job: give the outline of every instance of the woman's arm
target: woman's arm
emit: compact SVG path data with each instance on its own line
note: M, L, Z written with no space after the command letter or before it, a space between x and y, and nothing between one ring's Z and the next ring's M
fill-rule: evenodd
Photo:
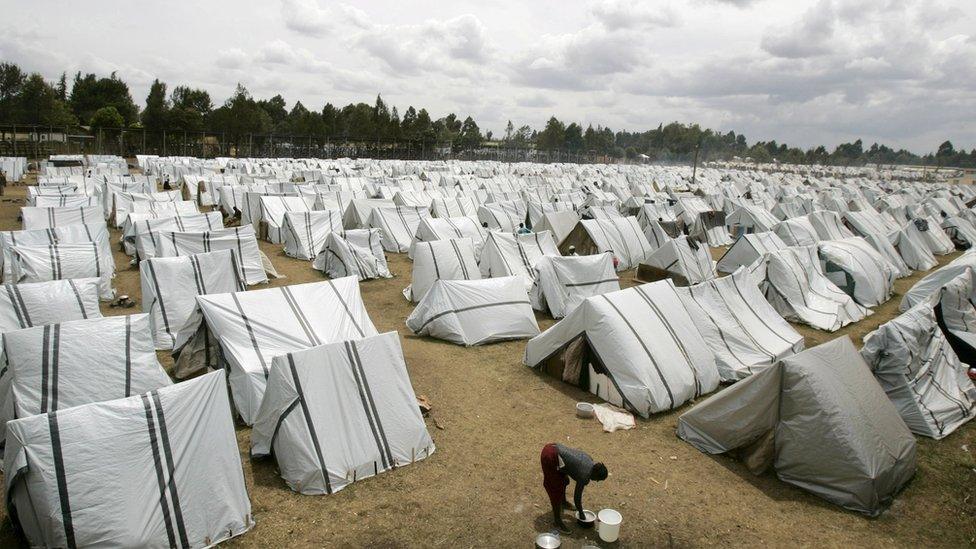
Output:
M579 518L584 518L582 501L582 497L583 491L586 485L576 482L574 493L574 503L576 507L576 511Z

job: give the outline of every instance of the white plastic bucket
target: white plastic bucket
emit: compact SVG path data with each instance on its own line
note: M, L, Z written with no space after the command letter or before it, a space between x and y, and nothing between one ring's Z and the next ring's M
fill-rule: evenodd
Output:
M612 509L604 509L598 512L598 534L601 540L609 543L617 541L622 521L622 515L618 512Z

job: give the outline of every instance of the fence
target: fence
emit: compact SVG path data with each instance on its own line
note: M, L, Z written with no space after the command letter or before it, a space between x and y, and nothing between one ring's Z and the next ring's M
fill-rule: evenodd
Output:
M531 147L491 143L472 149L462 149L449 142L433 142L425 140L355 139L334 140L317 136L301 136L266 134L228 134L219 132L151 131L139 128L95 128L0 124L0 156L25 156L31 159L42 159L54 154L110 154L130 158L138 154L166 156L280 158L361 158L419 160L493 160L509 162L563 162L578 163L611 162L610 158L592 151L538 150Z

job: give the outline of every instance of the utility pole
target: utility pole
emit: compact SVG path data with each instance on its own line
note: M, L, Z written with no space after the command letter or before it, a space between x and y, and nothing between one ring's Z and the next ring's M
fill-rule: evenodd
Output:
M694 161L693 170L692 185L695 185L696 181L697 167L701 145L701 140L699 140L696 146Z

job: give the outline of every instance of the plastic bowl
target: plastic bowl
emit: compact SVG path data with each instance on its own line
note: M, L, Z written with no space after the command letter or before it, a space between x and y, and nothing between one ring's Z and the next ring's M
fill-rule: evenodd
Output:
M579 526L585 529L590 529L594 527L596 522L596 513L589 510L584 510L583 512L585 519L582 519L577 516L577 522Z
M593 405L589 403L585 402L578 402L576 405L576 413L578 418L588 419L594 417L595 413Z

